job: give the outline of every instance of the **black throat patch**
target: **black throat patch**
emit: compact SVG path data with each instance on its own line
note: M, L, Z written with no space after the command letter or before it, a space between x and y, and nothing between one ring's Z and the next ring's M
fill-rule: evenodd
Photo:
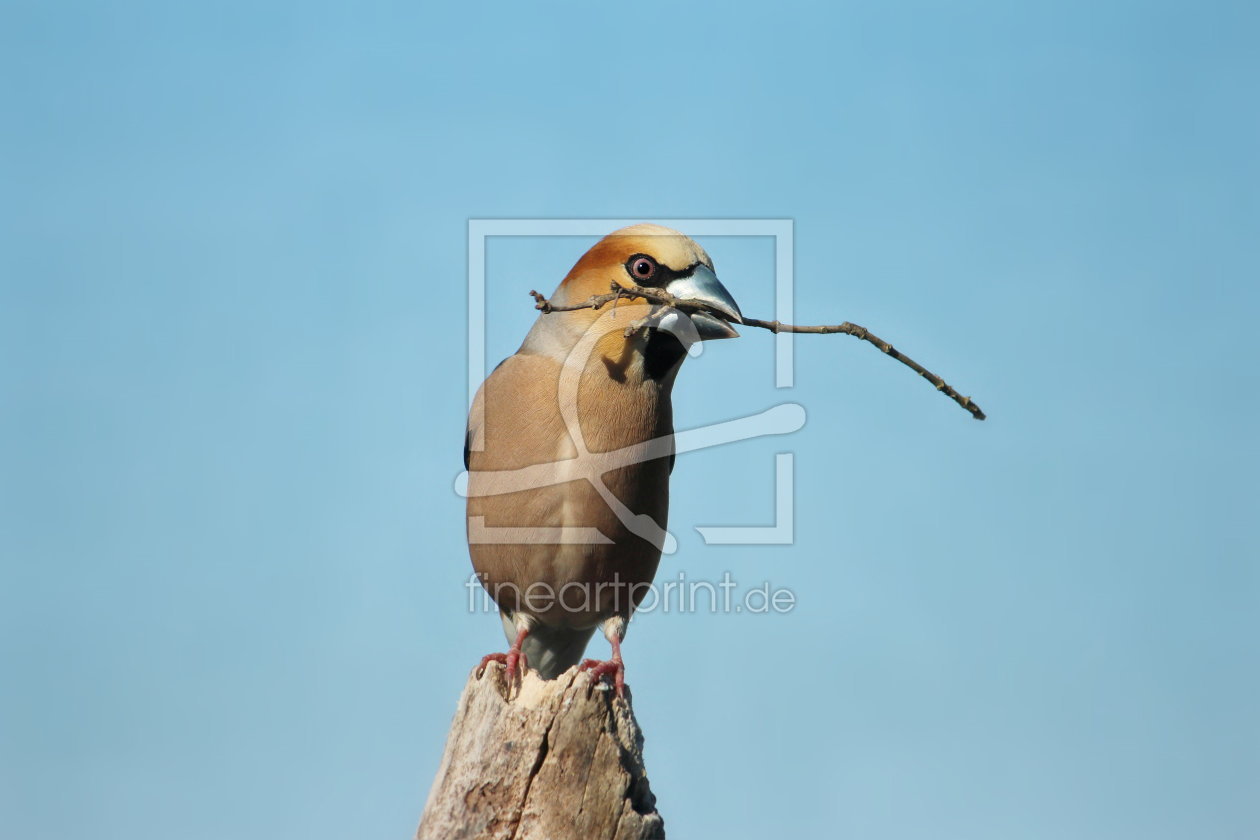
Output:
M663 380L680 364L687 352L679 339L672 334L658 329L652 329L644 350L644 371L647 376L655 380Z

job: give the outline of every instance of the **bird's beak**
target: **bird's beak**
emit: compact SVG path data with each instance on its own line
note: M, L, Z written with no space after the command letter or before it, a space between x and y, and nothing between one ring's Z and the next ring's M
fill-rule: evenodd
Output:
M690 312L690 318L701 340L709 340L738 337L739 333L727 322L742 323L742 315L736 302L711 269L699 264L689 275L677 279L664 286L667 291L676 298L706 303L721 315L703 311Z

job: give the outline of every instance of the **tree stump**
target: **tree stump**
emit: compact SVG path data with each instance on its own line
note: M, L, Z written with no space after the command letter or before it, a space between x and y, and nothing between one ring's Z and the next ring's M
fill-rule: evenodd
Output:
M460 699L439 768L415 837L421 840L664 840L664 828L642 762L643 737L627 699L620 699L603 684L597 685L575 668L551 681L543 681L531 670L509 696L504 665L491 662L480 679L473 671Z

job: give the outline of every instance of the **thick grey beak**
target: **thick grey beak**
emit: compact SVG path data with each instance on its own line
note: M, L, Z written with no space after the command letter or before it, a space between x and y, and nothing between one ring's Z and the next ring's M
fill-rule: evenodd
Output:
M739 333L726 322L742 323L742 315L736 302L711 269L703 265L698 265L691 274L668 283L665 288L673 296L686 300L693 300L707 304L722 315L721 317L705 312L693 312L690 316L701 340L709 340L738 337Z

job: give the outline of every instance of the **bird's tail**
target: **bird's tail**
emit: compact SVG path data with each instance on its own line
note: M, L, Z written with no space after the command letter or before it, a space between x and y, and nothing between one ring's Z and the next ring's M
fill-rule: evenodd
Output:
M522 650L526 657L528 667L536 671L545 680L554 679L581 661L587 645L595 631L595 627L582 629L553 627L538 622L534 624L522 645ZM505 619L505 631L510 627L510 619ZM509 637L516 634L511 630Z

